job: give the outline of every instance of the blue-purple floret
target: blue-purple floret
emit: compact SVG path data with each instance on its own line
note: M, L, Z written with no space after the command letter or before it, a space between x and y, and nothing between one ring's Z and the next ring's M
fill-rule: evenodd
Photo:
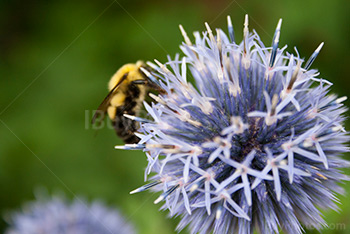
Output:
M87 204L78 198L74 202L69 202L65 199L59 196L50 199L44 198L40 198L36 201L29 203L24 206L22 211L11 214L9 214L7 218L10 226L4 234L98 234L132 234L136 233L134 227L126 221L122 215L116 210L108 208L100 202L96 201L91 204Z
M194 32L195 44L191 42L180 26L186 41L180 47L184 55L175 57L164 64L158 63L148 63L157 71L152 74L158 78L167 94L151 95L156 102L144 105L154 123L142 123L138 135L141 139L140 144L121 147L129 149L142 148L146 153L149 162L145 175L154 175L149 179L153 184L143 186L132 193L150 189L162 193L155 203L166 200L162 208L170 211L170 216L182 216L177 231L188 226L191 233L253 233L254 229L261 233L279 233L281 229L286 233L302 233L305 227L320 229L327 226L318 209L337 209L337 194L343 194L343 189L338 185L349 178L339 169L349 166L348 162L340 158L341 154L349 150L344 144L350 139L343 127L345 107L342 103L346 98L341 98L329 93L332 83L320 77L317 71L309 68L323 45L322 43L306 64L295 49L295 54L286 53L286 46L278 50L281 21L279 21L271 47L265 47L256 32L248 33L248 19L246 17L243 42L237 44L234 40L233 28L229 18L229 37L219 28L214 34L206 23L207 30L201 34Z

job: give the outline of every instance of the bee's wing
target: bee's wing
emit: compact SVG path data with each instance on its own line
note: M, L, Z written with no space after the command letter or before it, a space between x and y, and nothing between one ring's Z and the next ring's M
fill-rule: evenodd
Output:
M120 80L110 91L101 103L97 109L92 119L91 123L94 124L97 118L101 116L100 120L104 119L107 109L110 103L110 101L113 96L113 95L118 89L123 82L124 82L128 75L128 73L127 73L123 75L123 76Z

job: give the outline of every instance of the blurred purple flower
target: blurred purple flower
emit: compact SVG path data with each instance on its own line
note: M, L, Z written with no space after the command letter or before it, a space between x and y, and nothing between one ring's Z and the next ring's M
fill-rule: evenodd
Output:
M138 135L142 140L136 145L115 146L122 149L143 149L146 153L149 163L145 175L152 173L151 182L131 192L133 193L151 189L163 192L155 203L166 200L161 209L168 209L171 216L182 216L177 229L181 230L188 225L191 233L253 233L255 227L259 233L279 233L280 228L286 233L303 233L302 225L319 229L326 225L318 209L336 209L337 195L344 192L338 184L343 180L348 180L347 176L343 175L340 169L349 166L348 162L340 158L341 153L349 151L345 144L349 138L343 127L345 108L342 103L346 98L339 98L329 93L331 82L318 77L318 70L308 70L324 44L322 43L305 63L296 50L294 55L285 51L286 47L279 49L278 45L282 20L278 22L271 47L265 47L256 32L250 33L248 29L248 16L245 17L243 41L237 45L234 39L234 33L231 21L228 16L228 36L220 29L216 30L215 36L208 25L202 35L198 32L194 33L195 41L194 45L180 25L185 41L180 47L184 54L181 60L178 55L164 64L157 62L147 64L157 71L147 75L159 78L163 89L167 91L167 95L151 95L157 102L150 104L144 103L147 111L155 121L151 123L141 120L141 126ZM188 80L194 78L193 86Z
M96 201L87 206L84 202L78 199L70 203L60 197L54 197L51 199L39 199L36 201L26 204L21 212L14 213L8 217L10 226L5 233L8 234L97 234L132 234L136 233L131 225L122 217L118 211L106 207L101 203Z

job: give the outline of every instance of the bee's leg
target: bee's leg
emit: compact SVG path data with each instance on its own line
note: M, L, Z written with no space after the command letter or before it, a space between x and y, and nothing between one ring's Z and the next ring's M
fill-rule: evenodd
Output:
M148 85L146 86L152 89L152 90L159 91L161 93L166 93L164 89L162 88L157 84L149 80L136 80L131 82L136 85Z
M141 79L139 80L135 80L131 82L132 84L139 85L145 85L149 83L147 80Z

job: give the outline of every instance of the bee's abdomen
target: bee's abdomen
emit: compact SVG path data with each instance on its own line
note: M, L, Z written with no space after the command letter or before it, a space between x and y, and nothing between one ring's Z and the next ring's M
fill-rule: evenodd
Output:
M135 133L139 127L139 123L135 121L125 117L122 115L125 114L133 115L136 113L133 111L125 111L123 110L123 106L117 108L117 114L113 122L114 129L117 134L125 143L130 144L136 143L140 141L140 140L135 134Z
M126 96L125 98L124 105L117 107L116 111L116 115L114 120L113 125L118 136L123 139L124 142L128 144L138 143L140 139L134 134L139 128L139 123L123 116L123 114L138 115L139 109L145 94L135 85L130 84L127 90Z
M125 117L122 115L116 115L116 117L113 123L116 133L125 143L129 144L138 143L140 139L133 133L139 128L139 126L138 122L135 121Z

